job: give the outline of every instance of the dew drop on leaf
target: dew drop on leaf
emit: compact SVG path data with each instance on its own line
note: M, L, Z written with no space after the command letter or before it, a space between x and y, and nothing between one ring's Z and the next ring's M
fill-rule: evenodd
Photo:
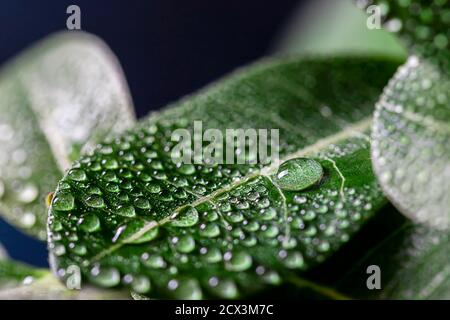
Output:
M151 268L156 269L166 268L166 263L164 259L159 255L153 254L154 255L150 255L146 253L144 253L141 258L144 264L145 265Z
M86 174L83 170L77 169L71 169L68 174L68 178L72 180L73 181L85 181L87 178Z
M236 284L231 280L220 280L216 277L211 277L208 282L209 285L209 289L216 295L222 298L227 299L233 299L237 298L238 294L238 290Z
M199 284L197 280L193 279L173 280L169 281L168 286L169 290L172 290L175 298L177 299L190 300L198 300L202 298L203 294Z
M120 274L118 270L114 268L101 268L97 266L96 266L91 269L90 276L92 282L100 286L105 287L112 287L118 285L120 282Z
M119 206L115 212L114 213L121 216L128 217L134 217L135 215L135 210L133 206L128 206L124 205L126 206Z
M312 159L302 158L296 158L287 161L281 164L275 177L275 181L281 189L289 191L300 191L305 189L315 184L322 178L323 174L323 169L321 165L316 161Z
M54 210L61 211L69 211L73 209L74 209L75 203L73 195L70 193L60 193L55 197L54 197L52 206Z
M190 164L182 164L178 169L179 172L185 175L191 175L195 173L195 169L194 165Z
M149 279L147 277L143 276L136 276L138 277L134 277L131 283L132 289L136 292L142 294L148 293L149 292L151 288L151 284Z
M176 237L171 240L174 244L177 251L184 253L188 253L194 250L195 248L195 241L191 236L187 235L186 236Z
M252 266L252 259L250 255L244 252L235 252L237 253L232 253L227 261L226 260L225 266L227 270L232 271L239 272L244 271L248 269Z
M98 217L94 214L89 214L82 218L82 219L79 223L81 229L86 232L89 233L95 232L96 231L100 229L100 221Z
M184 209L175 217L175 219L171 221L170 221L169 225L175 227L189 227L193 226L198 222L199 218L198 211L193 207L188 207Z
M104 207L104 201L102 197L98 195L94 194L93 194L86 197L85 200L86 205L93 208L100 208Z
M138 209L147 210L151 208L150 202L146 199L141 197L136 199L135 198L134 204Z
M219 249L215 248L205 249L207 248L202 248L200 251L201 254L203 254L203 257L206 262L211 263L216 263L222 261L222 255Z
M214 223L211 223L207 224L202 224L200 227L200 235L203 237L209 238L213 238L219 236L220 234L220 229L218 225Z

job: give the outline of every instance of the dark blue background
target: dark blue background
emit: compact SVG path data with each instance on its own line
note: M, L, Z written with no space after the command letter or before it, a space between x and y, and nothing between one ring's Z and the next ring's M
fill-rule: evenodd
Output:
M303 1L299 0L255 1L251 0L140 0L56 1L13 0L0 2L0 65L28 46L52 32L65 29L67 16L66 9L70 4L80 5L82 29L100 36L112 49L118 57L126 74L138 115L142 116L152 109L158 109L166 104L194 91L241 65L248 63L267 53L271 45L292 11ZM12 257L23 261L42 266L47 266L47 257L46 246L23 235L0 220L0 240L7 248Z

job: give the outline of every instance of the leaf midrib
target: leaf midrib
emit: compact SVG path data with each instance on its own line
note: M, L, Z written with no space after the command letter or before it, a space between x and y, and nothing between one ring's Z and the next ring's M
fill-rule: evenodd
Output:
M353 123L337 133L318 140L313 144L288 155L272 164L245 176L241 179L222 188L218 189L206 196L199 198L192 202L181 206L174 209L172 213L159 221L152 221L145 223L141 229L128 238L126 242L131 242L138 239L147 232L155 228L175 219L182 210L188 207L194 207L205 202L207 202L222 194L227 192L247 182L252 179L263 176L267 176L269 177L275 173L280 164L291 159L305 156L311 154L316 153L329 145L346 139L355 136L357 136L371 127L372 121L372 117L368 117L357 122ZM109 254L117 250L128 243L120 242L100 252L93 257L91 262L97 261Z

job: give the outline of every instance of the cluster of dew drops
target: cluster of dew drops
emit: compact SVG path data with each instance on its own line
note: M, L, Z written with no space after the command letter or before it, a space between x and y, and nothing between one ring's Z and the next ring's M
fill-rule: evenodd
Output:
M144 127L139 133L128 133L120 138L100 146L96 152L81 159L60 183L53 199L50 220L50 248L56 259L59 276L65 277L67 268L72 264L79 265L92 282L105 287L114 287L120 284L127 285L140 294L148 294L155 288L177 298L198 298L203 296L203 287L214 296L233 299L239 295L239 287L250 287L243 282L262 282L266 284L278 284L282 277L275 271L281 269L306 270L310 265L322 261L340 243L347 241L351 233L364 217L359 208L371 212L369 185L361 190L345 187L344 192L348 202L343 202L335 188L305 196L302 191L318 184L325 174L319 159L296 158L283 162L273 177L259 176L245 180L252 170L241 171L232 166L175 165L167 157L167 128L155 126ZM104 249L116 245L120 247L112 258L98 259L96 263L90 260ZM333 146L333 153L329 152L328 156L343 156L359 146L351 142L344 147ZM192 268L202 271L199 278L190 277ZM211 198L207 195L221 188L226 188ZM236 183L235 187L226 189L231 183ZM267 254L274 258L266 261ZM174 216L166 215L178 210Z

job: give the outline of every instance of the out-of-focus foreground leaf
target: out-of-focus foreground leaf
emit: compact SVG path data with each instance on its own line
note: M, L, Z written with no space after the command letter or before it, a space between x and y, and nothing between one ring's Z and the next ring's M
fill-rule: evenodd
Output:
M248 295L281 282L293 274L309 270L328 258L353 236L385 201L372 174L367 133L370 128L374 103L401 60L382 57L343 56L331 58L282 60L263 62L245 69L193 96L145 120L135 129L114 140L107 140L92 153L81 158L61 181L54 198L49 218L51 261L54 272L64 279L65 270L72 265L80 266L85 280L105 287L128 286L136 292L154 297L193 298L213 297L232 298ZM192 132L194 120L202 120L204 129L217 128L225 135L225 129L254 128L279 129L281 162L306 157L310 159L287 162L278 173L280 163L262 164L232 164L207 165L173 163L170 150L177 144L171 140L174 130L184 128ZM313 173L305 175L302 166Z
M367 24L367 18L364 13L352 4L350 0L316 0L309 3L306 8L303 4L298 12L294 13L274 48L276 54L308 54L312 55L323 54L379 54L388 55L402 59L406 58L406 52L394 35L382 29L368 29Z
M94 288L83 288L83 290L69 290L51 274L48 270L31 267L20 263L5 259L0 259L0 300L17 300L15 299L24 300L67 300L72 299L91 300L102 299L100 300L111 299L128 299L129 295L125 292L110 290L101 290Z
M62 33L51 36L3 67L0 73L0 212L6 220L30 234L42 239L46 238L46 214L44 198L56 185L62 174L79 155L82 148L88 149L93 147L97 141L112 133L118 133L131 126L135 121L134 113L128 89L119 65L114 56L102 41L91 35L75 32L77 33Z
M425 223L438 228L446 228L450 226L450 93L449 63L450 59L448 30L450 29L450 1L405 1L395 0L388 3L384 1L374 1L382 7L384 25L397 25L396 30L400 37L410 48L412 55L398 71L385 90L376 108L372 137L373 141L372 156L375 170L380 180L383 190L400 211L417 222Z
M369 299L450 299L450 269L448 249L450 244L450 237L448 233L436 231L423 226L416 226L407 221L403 226L379 244L370 250L364 259L354 266L351 272L340 281L338 289L352 296ZM367 268L372 265L379 266L381 273L381 290L368 290L366 283L368 277Z

